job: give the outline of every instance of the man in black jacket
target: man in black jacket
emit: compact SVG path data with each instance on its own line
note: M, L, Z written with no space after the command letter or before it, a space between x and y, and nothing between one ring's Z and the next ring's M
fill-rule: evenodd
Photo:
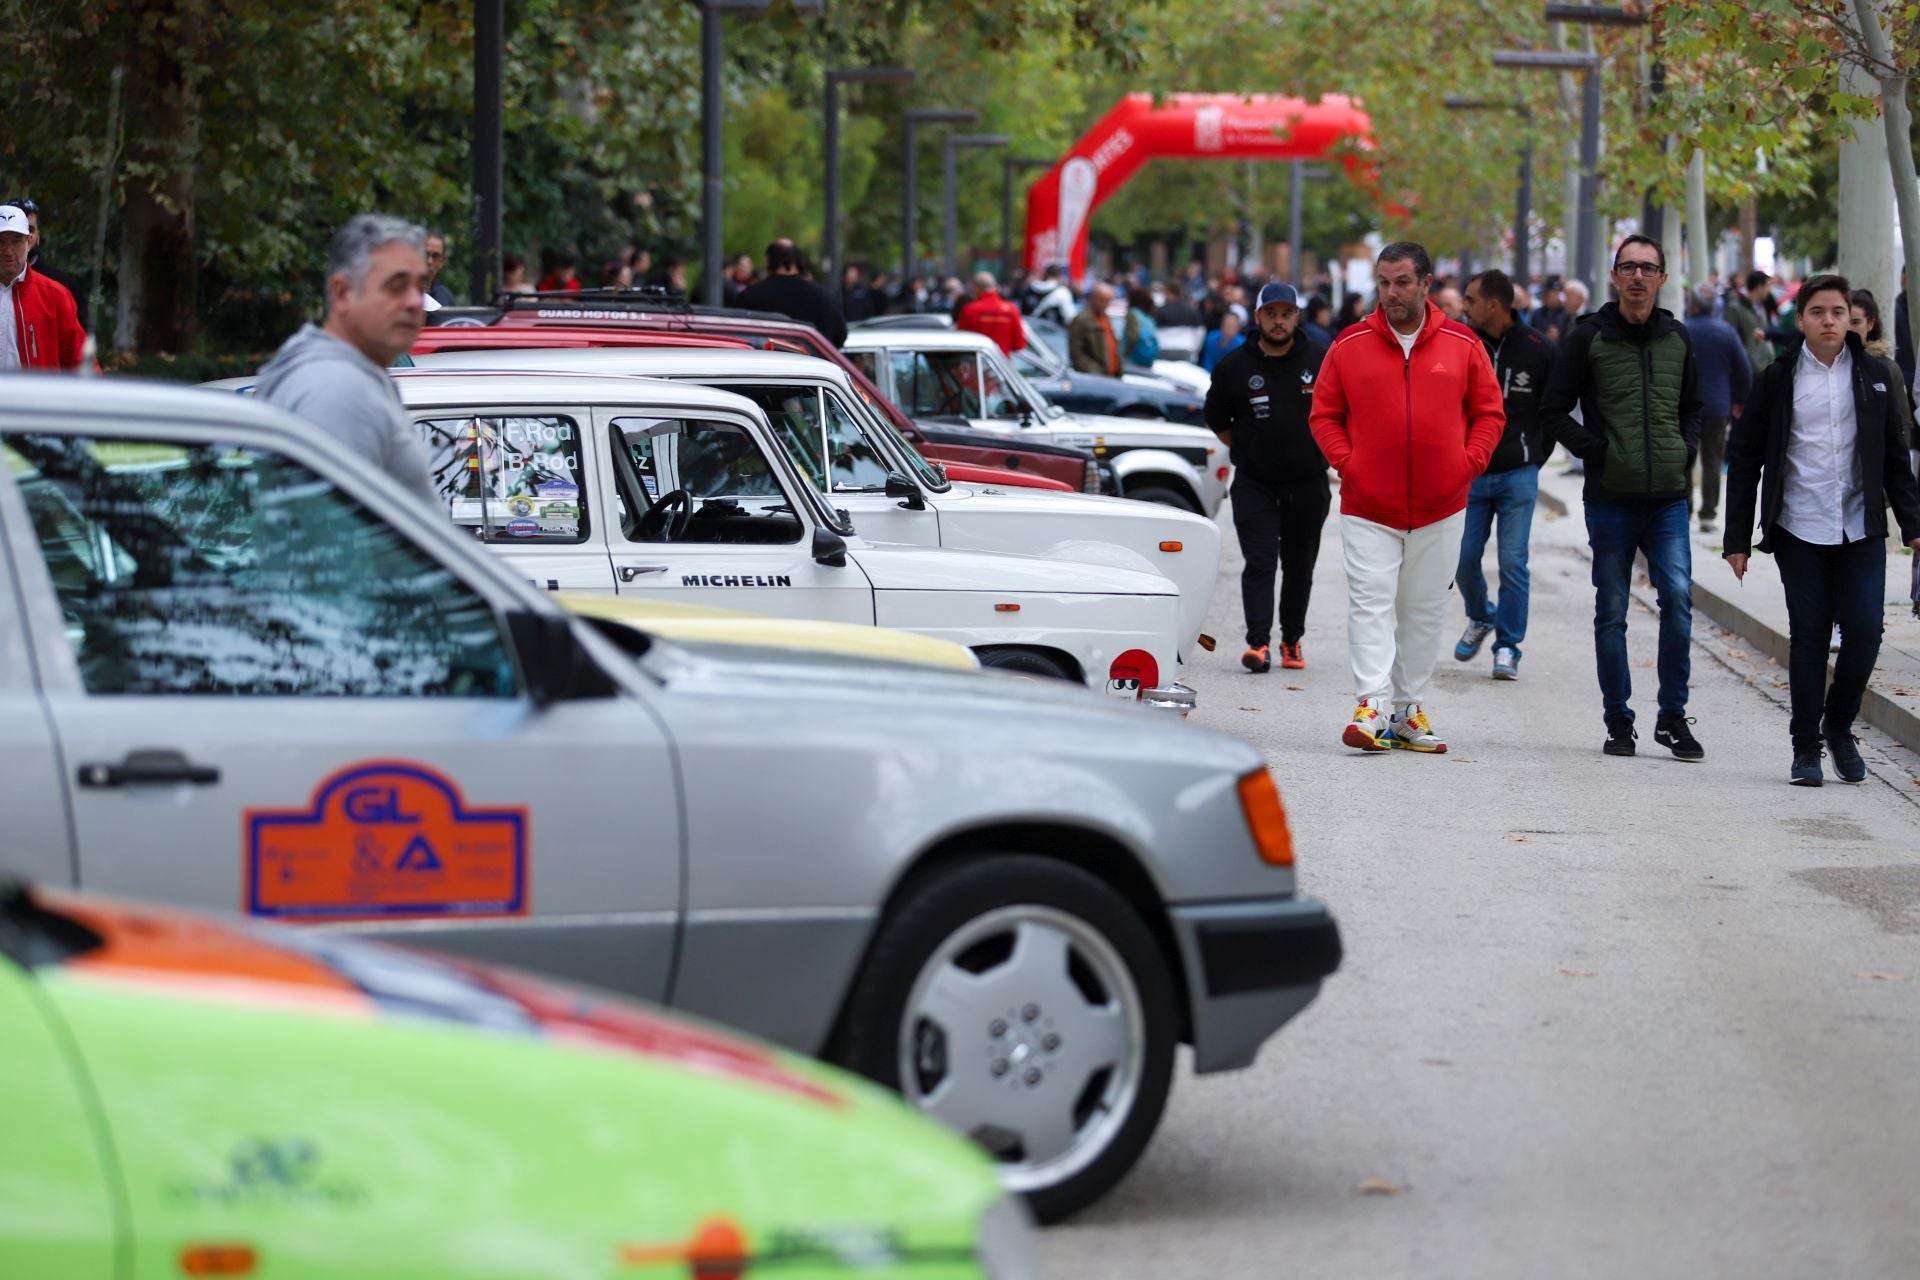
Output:
M741 292L736 305L744 309L778 313L813 326L837 347L843 345L847 335L847 326L842 313L825 291L802 274L802 259L798 249L791 240L781 239L769 245L766 252L767 275Z
M1325 350L1299 332L1299 295L1292 285L1271 282L1259 292L1255 315L1257 338L1234 349L1216 365L1205 403L1205 421L1229 447L1236 474L1231 494L1234 524L1245 559L1241 583L1248 646L1241 663L1254 674L1269 671L1276 566L1280 576L1281 666L1294 670L1306 666L1301 644L1321 536L1331 499L1326 463L1308 427L1315 383Z
M1552 449L1551 437L1537 410L1554 365L1555 345L1536 330L1519 322L1514 310L1515 289L1507 274L1493 269L1469 279L1464 295L1465 315L1488 351L1503 398L1507 425L1485 473L1472 481L1456 579L1469 622L1454 650L1456 661L1472 661L1490 634L1495 640L1492 675L1495 680L1515 681L1528 619L1530 580L1528 560L1531 521L1537 497L1539 469ZM1499 597L1490 601L1481 560L1496 519L1498 524Z
M1893 366L1868 355L1858 335L1849 331L1849 284L1837 275L1820 275L1803 284L1796 305L1803 341L1771 363L1758 378L1729 441L1724 557L1743 580L1759 523L1758 549L1773 554L1784 585L1789 617L1792 785L1820 786L1822 741L1841 781L1863 782L1867 770L1850 733L1881 646L1887 563L1887 504L1892 504L1903 538L1920 554L1920 486L1910 470ZM1827 688L1828 640L1837 622L1842 636L1831 689Z

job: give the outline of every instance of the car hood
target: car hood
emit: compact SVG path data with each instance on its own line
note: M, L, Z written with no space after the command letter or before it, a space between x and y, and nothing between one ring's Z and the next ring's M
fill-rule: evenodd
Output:
M1079 446L1083 444L1081 433L1088 433L1084 444L1088 447L1097 442L1091 437L1102 436L1115 440L1152 442L1170 447L1220 447L1218 437L1208 429L1161 420L1069 411L1063 416L1053 419L1050 424L1060 442Z
M549 1274L608 1274L621 1260L669 1262L717 1219L730 1224L756 1255L834 1230L894 1239L904 1253L962 1248L999 1187L980 1152L865 1082L727 1032L599 992L321 931L271 928L75 895L41 895L49 908L100 937L101 945L38 971L83 1055L114 1137L136 1219L161 1238L170 1235L167 1205L227 1211L235 1233L283 1222L258 1246L299 1272L299 1254L340 1248L338 1209L350 1206L354 1245L384 1273L466 1274L446 1250L494 1258L544 1256ZM289 1219L284 1204L298 1200L305 1214Z
M864 660L877 660L962 670L976 670L979 662L967 648L949 641L888 628L812 619L779 618L676 602L652 600L640 597L562 593L554 595L555 602L577 616L623 625L647 634L664 637L682 643L802 650Z
M926 591L1078 595L1160 596L1176 594L1177 589L1168 579L1152 573L1081 563L1068 564L1034 556L849 540L849 554L866 574L876 591Z

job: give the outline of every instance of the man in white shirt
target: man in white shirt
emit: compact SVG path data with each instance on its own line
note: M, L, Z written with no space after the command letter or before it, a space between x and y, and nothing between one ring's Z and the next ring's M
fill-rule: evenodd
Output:
M1887 557L1887 505L1892 505L1903 538L1920 553L1920 487L1908 466L1904 424L1895 396L1905 394L1897 367L1868 353L1849 327L1849 284L1837 275L1819 275L1804 283L1796 300L1802 343L1769 365L1757 380L1729 441L1725 558L1742 579L1754 547L1773 554L1782 577L1789 612L1792 785L1821 786L1823 743L1840 781L1861 783L1867 772L1851 732L1881 644ZM1831 688L1826 685L1829 638L1836 623L1842 635ZM1762 536L1751 540L1757 522Z

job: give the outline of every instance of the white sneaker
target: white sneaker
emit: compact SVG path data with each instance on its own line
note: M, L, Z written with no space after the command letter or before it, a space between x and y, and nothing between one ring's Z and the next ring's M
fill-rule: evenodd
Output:
M1492 679L1500 681L1516 681L1518 677L1517 668L1519 656L1513 648L1502 646L1495 649L1493 658Z

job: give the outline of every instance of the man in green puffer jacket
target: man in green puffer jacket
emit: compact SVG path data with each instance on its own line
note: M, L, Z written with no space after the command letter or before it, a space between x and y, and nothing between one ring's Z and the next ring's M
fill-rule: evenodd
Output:
M1585 464L1585 507L1596 592L1596 660L1608 735L1603 752L1630 757L1636 749L1625 626L1636 551L1645 554L1661 612L1658 657L1659 697L1654 739L1681 760L1698 761L1705 756L1686 715L1690 671L1691 569L1688 511L1692 467L1701 439L1701 400L1688 331L1672 314L1653 305L1667 276L1662 247L1644 235L1625 238L1614 255L1613 283L1620 296L1577 324L1564 341L1539 413L1546 426Z

